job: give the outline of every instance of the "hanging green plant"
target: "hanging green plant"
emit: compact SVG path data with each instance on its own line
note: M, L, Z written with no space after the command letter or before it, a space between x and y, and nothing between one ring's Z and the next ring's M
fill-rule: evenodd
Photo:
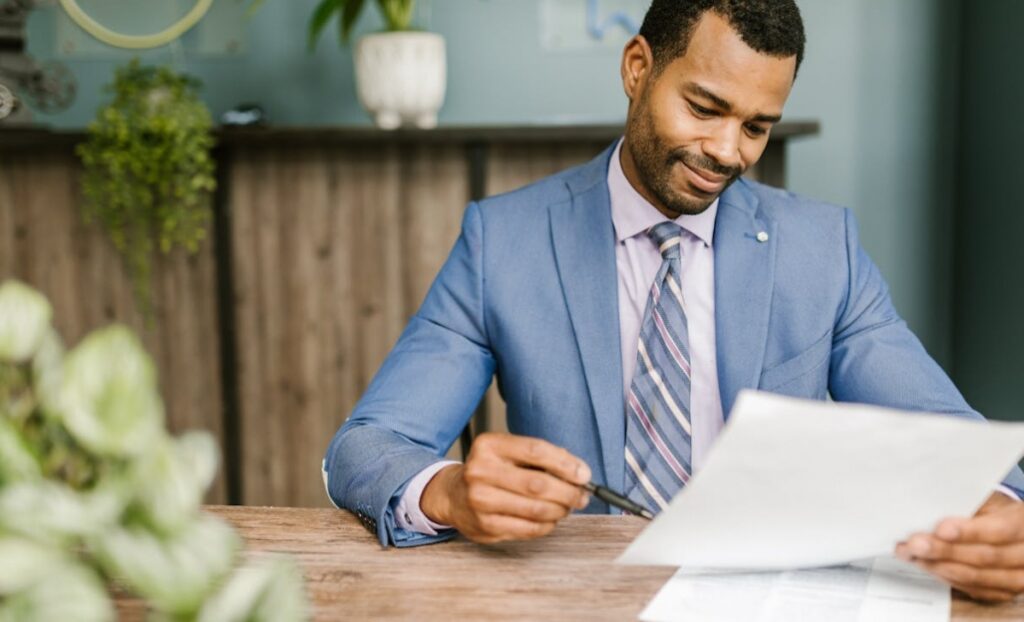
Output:
M179 247L195 254L206 235L211 218L210 198L215 185L210 113L198 96L199 82L165 67L142 66L137 59L116 71L114 82L106 88L113 94L113 101L99 110L97 118L88 126L88 139L76 149L84 167L82 182L85 218L102 226L123 258L138 302L147 318L151 317L152 301L151 279L153 257L157 249L166 254Z

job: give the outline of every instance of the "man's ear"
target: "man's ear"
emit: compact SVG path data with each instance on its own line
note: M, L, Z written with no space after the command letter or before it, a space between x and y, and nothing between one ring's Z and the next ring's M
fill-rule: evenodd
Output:
M635 101L644 88L653 70L653 56L650 46L644 37L640 35L636 35L626 43L623 52L621 66L621 75L625 94L631 102Z

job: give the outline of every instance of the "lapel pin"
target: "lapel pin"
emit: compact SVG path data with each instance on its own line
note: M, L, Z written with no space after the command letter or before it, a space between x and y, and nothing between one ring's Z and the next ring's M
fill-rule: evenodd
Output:
M769 237L768 233L764 231L761 231L756 234L756 237L757 241L763 243L768 241Z

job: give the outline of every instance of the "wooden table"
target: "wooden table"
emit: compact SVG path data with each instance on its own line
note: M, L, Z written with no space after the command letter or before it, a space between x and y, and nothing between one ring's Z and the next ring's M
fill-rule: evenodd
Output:
M483 547L460 538L455 541L409 549L382 549L368 531L348 512L330 509L317 509L211 506L207 510L231 522L245 539L249 556L258 557L269 551L291 553L304 569L315 620L415 620L419 621L498 620L634 620L674 571L671 567L617 566L612 562L643 527L642 519L622 516L570 516L548 537L534 541ZM1024 599L1008 605L988 606L954 598L952 619L958 622L1024 619Z

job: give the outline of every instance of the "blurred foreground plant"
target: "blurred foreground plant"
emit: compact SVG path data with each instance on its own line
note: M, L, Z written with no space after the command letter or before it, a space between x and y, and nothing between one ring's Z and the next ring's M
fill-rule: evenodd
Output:
M130 330L117 325L94 332L66 355L51 322L51 306L40 293L17 281L0 284L0 603L0 622L114 620L115 616L108 585L144 599L155 620L243 621L262 620L281 622L304 619L307 611L302 578L289 558L271 557L234 571L241 541L226 522L200 511L201 500L216 472L219 451L209 433L191 432L175 438L166 433L153 363Z

